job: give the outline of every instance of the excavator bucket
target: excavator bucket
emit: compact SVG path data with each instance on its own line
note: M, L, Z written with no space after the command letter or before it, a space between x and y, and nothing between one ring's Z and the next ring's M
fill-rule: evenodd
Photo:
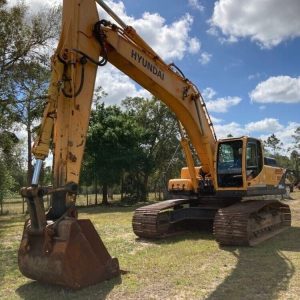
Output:
M24 275L30 278L41 282L61 285L73 289L78 289L107 280L120 274L118 260L111 257L95 229L90 220L86 219L78 220L75 218L67 217L55 224L53 221L48 221L46 226L42 233L32 230L30 219L25 223L23 235L18 255L18 262L20 270Z

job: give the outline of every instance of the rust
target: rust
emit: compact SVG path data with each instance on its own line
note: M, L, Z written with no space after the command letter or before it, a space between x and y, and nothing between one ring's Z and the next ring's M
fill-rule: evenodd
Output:
M74 153L69 152L68 155L70 161L75 162L77 161L77 159L76 155L72 154Z
M95 229L90 220L78 220L74 218L65 218L55 227L55 231L51 229L52 221L48 221L49 230L46 230L41 234L32 235L29 229L31 225L29 220L25 223L23 235L18 254L18 262L20 270L24 275L32 279L52 284L56 284L73 289L79 289L120 275L118 260L111 257Z

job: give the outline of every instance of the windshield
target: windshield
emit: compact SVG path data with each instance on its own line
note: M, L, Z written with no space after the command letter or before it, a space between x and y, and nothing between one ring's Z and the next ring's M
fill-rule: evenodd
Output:
M221 187L238 187L243 185L242 176L242 149L243 144L242 140L236 140L234 141L224 142L219 144L218 154L217 161L217 169L218 185Z
M219 145L218 160L218 169L222 170L225 169L241 168L242 166L242 141L239 140L237 141L222 143Z

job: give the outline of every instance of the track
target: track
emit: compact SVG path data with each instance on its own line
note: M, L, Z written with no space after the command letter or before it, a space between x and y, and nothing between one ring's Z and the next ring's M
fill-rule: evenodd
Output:
M182 205L190 202L190 200L184 199L176 199L174 200L168 200L136 209L133 217L132 224L133 230L136 235L140 237L147 238L158 238L163 237L170 234L172 230L172 225L170 222L170 217L169 210Z
M219 209L215 216L213 229L216 240L220 245L243 246L251 246L256 245L265 240L271 238L291 225L291 214L289 206L277 201L261 200L259 201L253 201L241 202ZM178 199L174 200L169 200L139 208L135 211L132 222L133 230L136 235L143 238L161 238L176 233L176 229L175 224L172 220L171 216L174 211L183 207L184 204L190 204L190 200L186 199ZM198 207L192 207L191 210L197 210Z
M272 201L263 200L259 201L251 201L238 203L226 208L220 209L216 215L214 222L214 234L218 243L222 245L241 246L253 246L258 244L267 239L272 237L291 226L291 214L289 206L277 201Z

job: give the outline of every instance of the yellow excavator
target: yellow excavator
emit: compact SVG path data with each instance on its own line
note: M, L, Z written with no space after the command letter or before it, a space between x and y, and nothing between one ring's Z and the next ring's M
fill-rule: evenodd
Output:
M40 131L32 150L36 160L31 186L23 188L21 192L27 201L30 218L25 222L23 234L18 254L19 268L25 276L43 282L57 284L74 289L81 288L120 275L118 260L111 257L100 238L90 220L79 219L75 205L80 170L85 144L97 68L109 62L149 91L168 106L175 114L178 119L181 136L181 143L186 156L187 166L181 170L181 179L170 179L168 187L173 199L142 207L136 210L133 217L133 229L136 235L145 238L163 237L176 231L178 226L190 220L214 220L214 233L218 242L223 245L254 245L272 236L291 225L291 216L289 207L276 200L258 200L257 196L284 194L285 169L265 164L261 142L257 139L246 137L217 140L204 100L195 85L173 64L166 64L152 48L140 37L132 27L128 26L101 0L64 0L63 5L62 30L58 46L52 58L52 75L49 90L49 97L44 113ZM53 187L43 187L38 184L43 160L47 157L51 140L53 144ZM110 15L114 21L99 19L97 3ZM43 195L51 195L51 208L46 213L43 204ZM194 147L196 155L201 162L201 166L195 166L190 145ZM251 201L244 201L246 196L255 198Z

